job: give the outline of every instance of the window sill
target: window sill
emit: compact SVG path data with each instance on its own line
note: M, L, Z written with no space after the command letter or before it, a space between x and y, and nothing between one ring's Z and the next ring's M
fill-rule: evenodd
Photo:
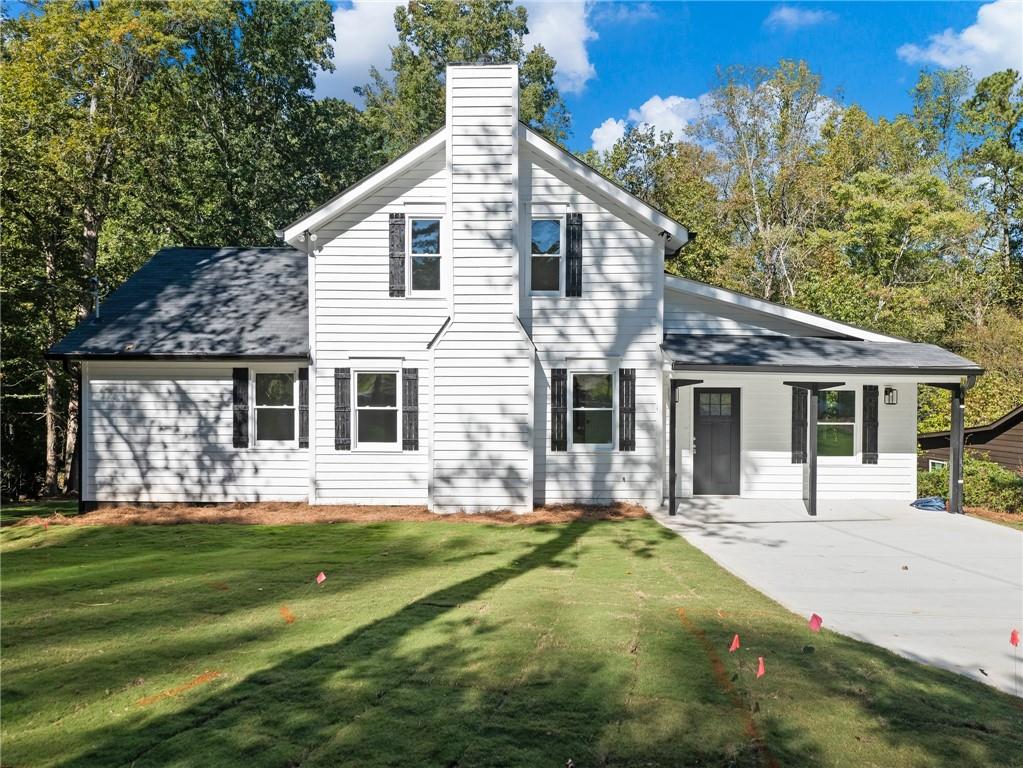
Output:
M530 291L529 295L533 298L563 298L563 294L559 291Z

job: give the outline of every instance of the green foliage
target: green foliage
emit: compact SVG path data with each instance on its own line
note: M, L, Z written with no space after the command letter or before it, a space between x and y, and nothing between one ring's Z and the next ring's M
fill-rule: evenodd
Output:
M1023 476L989 460L985 453L968 450L964 456L963 485L964 505L982 507L998 511L1023 514ZM949 468L944 468L918 472L918 495L923 496L939 496L947 498L949 485Z
M562 142L567 136L569 124L567 109L554 83L555 61L540 45L525 53L523 39L528 31L526 9L508 0L470 0L464 3L445 0L418 0L394 11L399 43L391 48L390 80L375 68L370 71L371 82L355 90L366 99L365 117L368 123L384 140L384 151L389 158L405 152L443 125L445 108L444 74L448 62L515 62L520 66L520 119L556 142Z

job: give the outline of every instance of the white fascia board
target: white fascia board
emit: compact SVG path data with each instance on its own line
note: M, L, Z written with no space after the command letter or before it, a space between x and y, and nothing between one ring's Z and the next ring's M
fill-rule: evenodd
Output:
M565 150L524 125L520 124L520 138L531 150L573 176L666 234L668 238L667 244L675 250L689 241L689 231L683 226L607 179Z
M778 317L805 325L867 341L888 342L905 342L905 339L881 334L836 321L811 313L713 286L700 282L665 274L665 289L698 296Z
M363 199L391 179L405 172L445 144L447 132L440 130L415 147L386 165L315 210L284 228L282 232L282 240L295 247L299 247L304 231L314 232L348 208Z

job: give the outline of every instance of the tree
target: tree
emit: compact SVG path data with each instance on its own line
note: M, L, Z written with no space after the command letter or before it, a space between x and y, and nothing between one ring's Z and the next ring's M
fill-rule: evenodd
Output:
M987 221L985 240L997 257L997 265L1003 276L1002 282L1006 290L1005 300L1017 307L1023 307L1023 86L1019 73L1014 70L1006 70L990 75L979 82L973 95L966 103L963 110L963 131L972 143L961 159L972 175L974 187L983 195Z
M800 243L805 233L813 228L831 190L819 163L821 129L837 106L820 92L820 77L809 70L805 62L782 61L776 69L733 67L719 74L720 83L708 96L708 106L692 131L696 140L713 148L722 168L716 180L721 197L727 201L727 214L736 226L734 244L751 268L748 289L768 299L782 300L794 297L803 255Z
M554 83L555 60L539 45L525 54L523 40L528 31L526 9L507 0L470 0L466 3L446 0L417 0L395 10L398 43L391 47L391 82L374 67L370 72L371 82L355 90L365 98L365 115L370 126L384 137L385 152L390 158L402 154L443 125L445 116L444 73L448 62L514 62L520 66L520 119L558 143L567 137L569 121L567 110Z

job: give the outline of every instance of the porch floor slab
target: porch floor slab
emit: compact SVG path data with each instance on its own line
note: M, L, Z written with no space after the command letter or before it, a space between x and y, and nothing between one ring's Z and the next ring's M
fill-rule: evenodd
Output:
M904 502L865 500L820 501L817 519L809 518L801 501L701 497L679 500L677 516L668 516L666 507L654 513L655 518L743 580L791 610L808 617L815 612L823 617L825 628L884 647L913 660L949 669L1018 695L1023 694L1023 677L1015 677L1011 628L1023 629L1023 532L965 516L916 510ZM1019 676L1023 676L1023 648L1019 649Z

